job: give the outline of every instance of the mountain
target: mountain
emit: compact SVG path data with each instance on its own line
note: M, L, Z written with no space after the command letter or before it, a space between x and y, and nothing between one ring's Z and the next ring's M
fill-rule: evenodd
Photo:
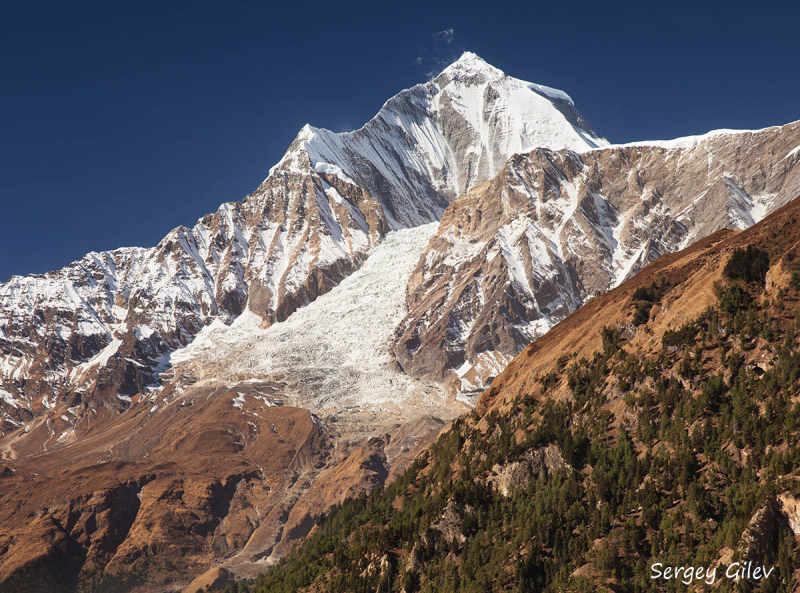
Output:
M154 249L130 248L90 254L60 271L12 279L0 287L0 386L3 396L3 432L11 431L64 401L82 419L90 401L101 401L117 413L127 407L129 398L157 384L168 354L192 341L194 335L217 319L226 324L247 310L258 316L264 326L287 319L295 310L325 293L359 267L388 231L434 222L453 198L494 176L512 154L538 146L584 149L606 144L585 122L565 93L509 77L468 52L431 82L411 88L390 99L370 122L355 132L338 134L306 125L257 190L240 202L226 203L191 227L172 230Z
M408 284L408 314L399 326L394 351L404 371L414 376L449 381L461 394L479 394L522 348L590 299L620 284L648 263L723 228L743 230L800 194L800 122L753 132L716 131L706 135L665 142L606 147L584 151L539 149L512 157L495 178L451 202Z
M512 78L467 52L432 81L401 92L361 129L341 135L306 125L255 192L170 233L154 248L127 248L91 254L59 271L9 280L0 291L0 591L143 591L190 590L263 572L312 531L326 511L353 496L393 482L450 421L470 410L475 398L529 341L538 337L585 302L624 281L658 255L674 251L724 227L743 228L782 206L797 188L798 125L631 146L611 146L594 132L564 92ZM549 452L536 462L560 465Z
M705 590L707 571L716 567L713 585L720 590L793 591L800 580L800 481L796 472L800 458L800 341L800 197L747 231L721 230L645 267L639 274L577 310L517 356L481 398L474 411L458 419L391 486L358 496L331 512L308 539L267 574L224 592L379 591L672 591L677 586ZM684 576L676 581L653 573L656 565L703 567L703 577ZM771 568L768 575L734 582L725 573L746 565Z

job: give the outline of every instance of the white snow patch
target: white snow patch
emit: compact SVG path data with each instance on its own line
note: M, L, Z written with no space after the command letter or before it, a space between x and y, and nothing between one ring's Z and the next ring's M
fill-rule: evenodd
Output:
M60 443L67 439L68 438L73 434L74 434L74 429L69 429L65 431L57 438L56 443Z
M627 279L631 272L638 263L642 263L641 258L647 247L646 243L629 255L624 255L618 260L613 260L615 268L619 270L616 275L611 288L615 288L623 283Z
M777 194L774 193L750 196L729 173L723 173L723 181L729 192L730 197L728 209L729 219L740 231L762 220L771 209L772 202Z
M458 368L454 370L459 378L463 377L469 370L473 368L471 363L468 361L466 361Z
M89 361L86 365L86 367L97 366L105 366L110 358L118 351L119 347L123 341L115 337L114 337L111 342Z
M7 422L11 424L16 427L18 427L22 426L22 423L14 419L14 418L7 414L3 414L2 421Z
M250 310L249 306L235 319L231 325L232 328L251 329L260 329L261 325L263 321L262 318Z
M497 240L504 258L506 261L512 280L516 281L525 291L529 295L533 295L533 290L530 284L524 264L522 260L522 254L519 248L518 243L525 230L524 224L516 224L512 223L501 228L497 234Z
M572 98L564 91L543 85L532 83L527 84L532 90L556 100L561 100L573 103Z
M11 406L15 408L20 407L15 397L10 393L0 388L0 399L4 401Z
M347 176L339 166L330 163L318 162L314 166L314 171L319 174L323 174L337 177L347 183L355 185L354 181Z
M485 351L478 354L469 369L459 376L460 384L456 394L456 399L471 406L475 405L478 396L489 387L491 380L503 371L513 357L509 357L497 351Z
M137 339L141 340L150 338L153 335L154 331L153 329L146 325L137 325L134 329L135 334Z

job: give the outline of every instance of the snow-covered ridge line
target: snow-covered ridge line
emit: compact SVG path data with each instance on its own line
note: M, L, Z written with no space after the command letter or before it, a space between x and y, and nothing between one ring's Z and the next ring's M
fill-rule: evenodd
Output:
M732 135L756 134L769 131L776 131L787 126L800 123L800 119L786 124L769 126L759 129L715 129L702 134L680 137L668 140L653 140L637 141L626 143L614 144L610 144L600 147L595 147L575 152L590 152L599 150L638 147L656 147L668 149L680 149L693 148L710 139L721 136Z

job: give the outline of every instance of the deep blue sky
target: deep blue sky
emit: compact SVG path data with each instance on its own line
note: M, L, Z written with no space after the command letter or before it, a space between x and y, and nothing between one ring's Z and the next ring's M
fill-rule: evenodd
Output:
M360 127L391 95L424 79L441 63L469 49L511 75L566 90L596 130L614 142L676 137L721 128L759 128L800 119L800 61L797 43L798 2L580 2L417 2L203 2L9 2L0 11L0 283L13 274L39 273L62 266L90 251L129 245L153 245L177 224L189 225L224 201L237 200L256 188L305 122L339 131ZM451 42L437 32L454 29Z

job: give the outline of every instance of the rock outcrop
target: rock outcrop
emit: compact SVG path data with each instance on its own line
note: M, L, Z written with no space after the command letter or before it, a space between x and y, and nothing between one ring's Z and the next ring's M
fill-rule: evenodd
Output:
M783 493L777 497L782 513L785 515L790 528L796 537L800 537L800 501L797 497L793 496L788 493Z
M513 490L526 488L531 480L546 476L559 471L570 469L569 465L564 460L557 444L550 444L540 449L526 450L521 459L502 465L493 466L487 479L487 483L491 484L492 488L503 496L509 496Z

